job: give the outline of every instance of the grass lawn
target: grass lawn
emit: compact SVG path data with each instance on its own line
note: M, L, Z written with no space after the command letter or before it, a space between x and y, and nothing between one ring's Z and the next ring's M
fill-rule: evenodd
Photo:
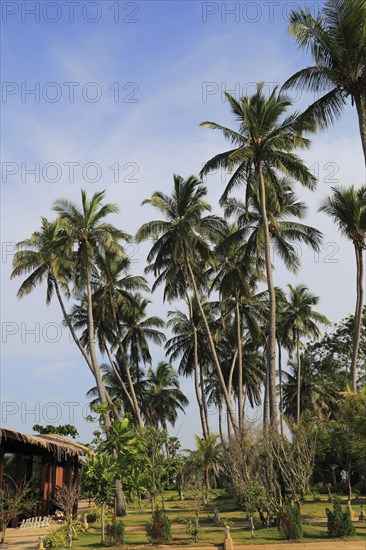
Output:
M259 522L256 523L256 539L251 538L249 526L245 513L239 509L231 498L220 495L217 491L209 504L201 509L200 516L200 523L201 531L198 546L216 545L224 543L224 525L229 521L232 538L236 544L261 544L277 543L285 541L276 528L268 528L261 526ZM172 522L172 538L171 545L193 545L185 531L185 520L194 518L193 502L189 500L180 501L176 492L171 491L165 494L165 509ZM315 501L309 496L301 509L305 522L303 526L304 534L303 542L325 541L330 540L327 535L326 516L325 510L329 505L324 495L324 500ZM148 543L144 527L151 517L151 502L144 502L144 508L141 512L137 507L130 506L129 513L123 520L126 529L125 540L125 545L144 545ZM95 524L88 529L88 533L80 535L79 539L74 542L73 548L77 549L90 548L100 548L100 524ZM357 532L353 540L366 540L366 522L355 521L355 525ZM360 511L360 504L366 505L366 497L361 497L353 501L353 510L358 518ZM213 523L214 508L220 510L223 524L218 526ZM347 505L347 500L344 496L341 501L343 505ZM312 521L310 526L306 521Z

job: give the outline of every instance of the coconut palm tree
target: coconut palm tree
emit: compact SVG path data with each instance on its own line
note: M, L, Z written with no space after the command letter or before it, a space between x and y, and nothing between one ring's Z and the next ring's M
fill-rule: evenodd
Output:
M89 340L90 357L100 399L105 404L107 400L96 353L94 320L92 298L92 285L91 280L93 272L97 270L97 261L101 254L109 253L113 254L118 258L124 258L126 255L120 243L121 240L127 240L131 237L104 220L109 215L118 212L118 205L109 203L103 203L105 191L95 193L89 201L86 192L81 190L81 207L65 199L60 199L55 202L53 208L58 214L63 223L68 236L68 241L64 249L65 257L70 257L70 251L76 249L73 253L74 263L74 276L76 285L80 288L85 288L87 303ZM105 416L106 428L111 424L107 414Z
M136 370L140 364L151 365L152 361L150 350L150 342L160 346L164 343L166 339L164 333L159 329L164 328L165 324L163 320L157 316L147 316L146 310L151 301L138 294L133 294L129 302L122 304L118 314L121 326L122 347L129 356L130 363Z
M270 417L272 426L277 426L276 377L276 308L270 249L270 227L267 214L267 188L271 185L276 189L279 173L285 174L311 189L315 188L315 178L299 157L294 153L294 149L309 147L309 140L303 137L303 130L312 128L310 124L306 126L297 114L285 115L292 102L287 96L275 89L268 98L264 95L263 84L258 84L256 92L251 96L244 96L237 100L229 94L225 94L238 124L237 131L213 122L203 122L202 126L220 130L232 144L233 148L217 155L207 162L202 170L201 175L206 174L212 170L219 168L229 169L232 173L221 199L222 204L237 186L244 184L246 188L246 206L252 197L257 195L263 222L264 253L267 283L270 303L270 311L268 327L267 359L270 397Z
M194 452L198 460L202 466L204 474L204 481L206 490L210 490L209 478L209 474L211 470L217 471L219 465L220 459L220 448L217 440L219 436L216 434L212 434L206 439L202 439L195 435L195 440L197 449Z
M244 327L248 327L254 337L260 333L259 322L262 312L260 300L254 300L257 278L262 277L262 272L253 266L253 262L244 260L245 254L245 244L242 239L238 227L234 224L225 231L215 249L215 254L219 261L219 267L212 283L212 289L218 290L223 308L230 312L235 310L237 363L238 415L239 432L244 430L243 367L243 339Z
M178 310L168 312L169 321L166 325L172 329L173 336L166 342L165 349L170 361L174 361L180 357L178 373L186 377L193 375L196 397L200 415L203 435L205 439L210 432L204 388L203 379L203 373L212 362L211 355L208 348L207 336L195 298L189 297L188 310L188 314ZM202 304L210 324L212 323L215 312L210 303L206 302Z
M330 322L326 316L314 310L312 306L316 306L319 301L318 297L309 292L308 288L302 285L293 286L288 284L289 293L287 299L287 304L283 312L283 324L285 333L292 332L292 338L295 351L296 349L297 371L297 399L296 422L299 423L301 411L301 361L300 348L302 344L300 339L304 337L310 337L316 341L321 335L319 324L330 325Z
M154 242L148 256L149 267L147 271L153 272L157 278L154 287L165 282L164 297L170 300L184 297L189 286L192 288L206 331L214 365L217 371L219 380L226 403L229 409L233 425L236 425L234 416L230 406L230 398L227 391L210 326L201 303L200 286L200 277L198 273L202 273L202 264L215 265L215 259L209 244L215 241L225 226L225 222L219 217L212 215L203 215L211 211L210 205L204 200L207 190L196 177L191 176L185 180L180 175L173 175L174 190L171 196L156 191L149 200L144 200L143 204L150 204L162 214L164 219L152 221L143 225L138 231L136 237L137 243L151 238ZM196 271L198 263L200 268L200 272Z
M147 375L147 380L146 391L144 399L144 415L148 424L152 424L156 427L160 426L165 429L168 422L174 426L178 415L178 410L184 412L184 408L189 404L188 400L180 389L178 376L171 365L165 362L159 362L156 369L149 368Z
M285 83L284 88L294 87L318 93L324 94L307 109L303 116L309 116L321 127L328 127L341 114L347 99L351 98L351 104L356 106L363 151L366 165L366 4L364 0L327 0L319 14L316 18L311 15L310 8L291 11L289 32L295 39L300 49L310 50L314 64L297 72Z
M366 247L366 185L357 190L353 185L348 188L338 187L332 188L332 195L326 198L323 202L319 210L329 215L337 225L342 235L343 235L353 242L356 258L356 296L355 323L352 358L350 372L350 381L353 391L357 391L357 365L361 335L362 321L362 313L364 301L364 261L363 254Z
M73 281L74 267L74 261L72 250L65 251L69 244L69 239L63 223L58 219L52 222L42 216L40 230L33 233L30 238L17 243L17 251L14 256L13 263L12 279L27 273L27 277L22 283L17 294L19 300L27 295L39 285L46 281L47 285L46 303L49 304L55 291L65 321L69 329L74 341L93 375L94 371L91 359L81 339L77 335L71 319L66 310L63 297L70 298L70 285Z

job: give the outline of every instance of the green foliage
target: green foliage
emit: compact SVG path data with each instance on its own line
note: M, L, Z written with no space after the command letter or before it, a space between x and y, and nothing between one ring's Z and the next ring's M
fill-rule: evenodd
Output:
M63 525L55 530L49 530L48 534L44 538L44 547L47 549L63 547L70 547L69 530L69 525ZM78 538L78 534L84 531L83 527L79 521L73 521L71 525L72 539L73 540Z
M329 537L350 537L355 535L355 529L353 525L351 515L350 508L347 506L346 510L342 510L342 507L339 500L335 499L333 503L333 511L326 509L328 530Z
M125 530L124 523L120 520L114 521L110 524L107 524L106 529L106 539L109 544L116 545L124 544Z
M187 534L190 538L192 542L196 543L198 542L201 531L198 518L194 519L191 519L185 520L186 525L186 529L185 529Z
M78 432L76 427L70 424L56 426L50 425L42 426L37 424L32 427L33 431L37 432L42 435L47 434L53 434L60 435L66 437L70 437L74 439L79 436Z
M166 514L159 509L154 512L152 521L148 522L146 526L146 530L147 536L150 542L157 543L161 543L170 542L172 538L171 529L171 522Z
M90 524L95 523L97 519L97 514L93 513L88 513L86 517L87 523Z
M99 454L97 455L88 455L85 457L87 464L85 484L95 499L97 504L109 504L113 501L114 495L114 485L117 473L116 462L110 455L105 455Z
M298 540L303 538L302 519L300 508L296 503L294 504L287 500L284 506L280 509L278 521L278 528L281 534L288 540Z
M48 534L44 537L43 542L44 546L46 549L50 549L57 548L61 546L65 546L67 543L67 538L66 533L63 527L61 527L55 530L50 530Z

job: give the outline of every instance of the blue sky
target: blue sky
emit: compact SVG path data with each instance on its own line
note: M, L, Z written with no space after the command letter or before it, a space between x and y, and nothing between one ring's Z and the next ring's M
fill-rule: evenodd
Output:
M40 288L19 303L16 293L20 280L9 282L13 244L30 235L39 225L40 215L52 216L50 208L54 200L61 197L78 200L81 187L90 192L106 188L108 200L118 202L122 210L111 221L131 234L155 213L148 207L139 206L156 189L170 190L173 172L186 176L198 172L205 161L227 145L219 134L199 127L200 121L209 120L234 125L222 91L226 89L237 95L252 92L254 82L264 81L268 91L308 62L307 54L298 51L292 38L287 35L287 11L304 2L242 2L156 1L135 2L103 1L73 3L74 21L70 21L70 3L57 0L53 2L2 2L2 191L1 195L2 253L2 340L1 373L2 425L28 432L34 423L76 423L83 439L88 439L93 427L82 421L85 394L92 384L90 375L65 331L60 328L61 316L57 304L45 305L45 288ZM310 207L306 221L324 231L324 246L318 258L302 249L303 268L296 277L290 276L276 259L275 283L283 287L289 282L304 283L321 298L319 309L335 322L354 310L355 265L352 249L325 216L316 213L320 201L336 183L362 185L365 176L355 110L349 106L333 128L314 137L312 148L302 155L319 177L318 192L297 190ZM184 446L192 445L192 430L199 429L192 384L183 380L182 386L192 404L185 416L181 415L172 433L180 435ZM209 199L215 209L224 184L225 174L208 176ZM143 274L148 244L132 250L135 274ZM153 297L150 312L166 317L159 290ZM310 96L296 97L295 108L300 109L313 100ZM163 360L164 351L154 348L154 361ZM323 2L308 2L315 11ZM36 10L36 16L29 13L30 7ZM25 93L34 88L36 94Z

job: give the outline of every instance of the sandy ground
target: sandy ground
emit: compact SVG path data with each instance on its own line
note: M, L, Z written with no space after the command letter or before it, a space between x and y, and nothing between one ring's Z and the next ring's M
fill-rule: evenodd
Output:
M55 529L63 523L61 522L54 521L47 527L37 528L24 530L16 529L7 529L4 546L2 544L1 550L5 549L17 550L15 549L24 550L38 550L39 538L47 534L50 529ZM84 514L90 508L88 501L79 501L78 514Z

